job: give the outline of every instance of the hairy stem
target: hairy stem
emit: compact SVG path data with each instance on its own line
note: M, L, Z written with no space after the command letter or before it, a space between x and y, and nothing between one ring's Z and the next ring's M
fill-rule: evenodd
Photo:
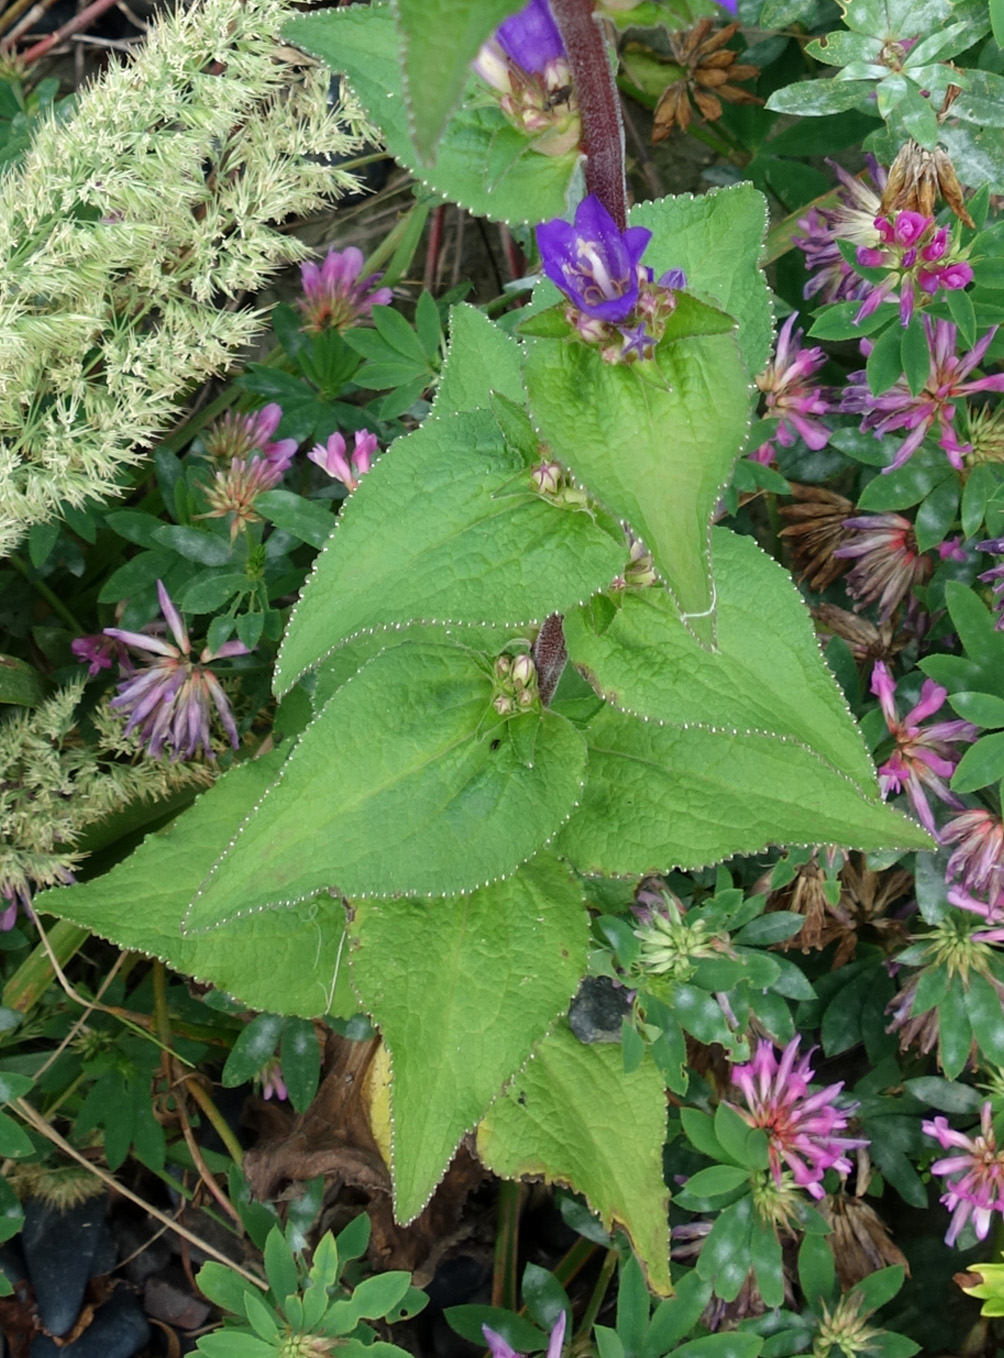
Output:
M585 174L588 191L600 199L622 231L626 225L627 200L624 161L624 136L618 92L604 35L593 12L593 0L550 0L550 7L564 41L583 128L583 145L586 156Z

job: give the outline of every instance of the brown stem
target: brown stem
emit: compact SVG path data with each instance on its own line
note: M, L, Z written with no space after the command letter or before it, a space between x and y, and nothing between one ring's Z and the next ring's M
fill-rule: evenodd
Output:
M25 66L44 56L50 49L74 34L88 27L90 23L116 4L117 0L92 0L92 2L56 31L50 34L20 55Z
M627 204L624 159L624 138L620 102L607 44L593 9L593 0L550 0L550 8L563 38L583 128L583 146L586 156L585 174L588 191L603 203L621 230L625 229Z

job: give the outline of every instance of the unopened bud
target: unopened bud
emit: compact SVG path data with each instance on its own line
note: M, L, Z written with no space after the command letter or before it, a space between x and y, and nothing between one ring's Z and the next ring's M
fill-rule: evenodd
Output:
M535 700L535 696L532 690L528 689L521 689L517 696L517 702L521 708L527 708L531 706Z
M507 655L503 654L496 659L495 666L495 673L497 678L506 678L510 674L512 667L512 663L511 658Z
M529 654L523 653L516 657L512 665L512 680L518 688L527 688L534 682L536 675L536 668L532 659Z
M495 696L492 702L493 709L501 716L508 716L514 711L514 705L511 699L504 694L499 693Z
M562 471L560 464L552 461L540 463L532 469L531 478L534 489L539 493L547 495L555 495L558 491L561 483Z

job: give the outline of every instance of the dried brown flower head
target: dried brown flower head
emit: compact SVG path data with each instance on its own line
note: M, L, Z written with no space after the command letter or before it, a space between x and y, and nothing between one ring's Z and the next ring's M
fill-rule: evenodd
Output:
M790 482L790 492L797 503L779 507L779 512L788 522L788 526L781 530L780 536L789 541L794 564L800 572L798 580L807 582L812 590L821 591L835 581L848 567L848 562L833 555L834 551L845 543L847 535L843 522L854 512L852 501L824 487Z
M655 111L652 138L654 144L667 138L675 124L686 132L692 117L691 103L706 120L717 120L722 114L722 100L732 103L763 103L761 99L733 83L754 79L760 74L757 66L739 63L737 53L725 46L740 26L735 22L715 31L712 20L704 19L686 33L670 35L669 41L675 64L681 73L663 90Z
M961 189L952 161L942 149L927 150L911 139L899 151L889 171L887 183L881 201L880 214L889 217L901 210L910 210L932 217L937 199L942 198L957 218L970 228L974 227L974 223L965 206Z
M877 625L836 606L824 603L811 610L820 630L839 636L846 641L858 666L869 666L876 660L890 661L903 650L910 638L906 633L898 630L892 621L883 622Z
M901 1265L907 1277L911 1274L908 1261L892 1240L884 1223L871 1206L860 1197L841 1193L828 1196L818 1204L818 1209L832 1229L828 1241L833 1254L838 1278L842 1289L847 1291L872 1273L889 1266Z

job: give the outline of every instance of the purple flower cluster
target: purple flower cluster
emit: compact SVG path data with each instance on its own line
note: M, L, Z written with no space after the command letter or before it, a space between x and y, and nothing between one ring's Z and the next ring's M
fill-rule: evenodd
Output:
M779 421L775 437L780 446L791 447L800 437L810 449L819 450L827 445L831 432L820 420L831 408L823 389L811 380L827 360L820 347L802 348L803 330L793 330L798 313L792 313L783 324L778 334L774 358L755 382L765 397L765 418L776 417ZM752 459L765 464L774 459L773 441L768 440L750 454Z
M512 124L531 137L533 149L543 154L561 155L573 149L580 140L581 130L564 43L546 0L532 0L519 12L504 21L489 40L483 44L474 62L474 71L497 95L500 108Z
M302 297L296 303L303 315L305 329L318 332L328 329L345 330L370 316L374 305L389 305L393 299L390 288L378 286L383 274L375 273L361 278L364 261L361 251L354 246L340 252L331 249L320 266L310 261L301 265Z
M897 686L884 662L877 661L872 672L871 691L878 699L888 728L895 741L895 748L889 759L879 768L879 783L884 797L905 790L922 824L933 835L937 835L934 817L925 789L931 790L943 803L960 810L963 804L950 790L947 783L961 757L955 742L972 742L979 733L978 728L959 718L921 728L921 723L941 709L947 697L947 690L929 679L923 682L920 701L901 719L894 700Z
M856 300L865 296L871 286L844 260L838 241L848 241L858 247L874 247L880 239L874 222L881 209L881 195L887 184L887 172L872 156L867 156L868 169L862 177L855 176L831 161L827 162L840 181L836 205L829 208L812 208L799 225L805 234L794 238L794 243L802 250L810 277L804 289L805 299L818 295L821 302Z
M676 307L675 291L687 285L682 269L667 270L655 283L653 270L640 263L653 234L645 227L627 227L622 231L596 195L589 195L578 205L573 224L558 218L536 227L536 236L545 275L571 300L566 316L586 341L601 346L605 361L619 362L650 358L664 329L665 320Z
M924 1133L938 1141L942 1148L954 1153L933 1162L930 1168L934 1174L949 1176L940 1202L953 1214L945 1240L952 1247L965 1225L971 1220L977 1239L984 1240L988 1236L995 1211L1004 1215L1004 1152L998 1149L992 1121L992 1107L989 1101L982 1106L979 1134L967 1136L950 1128L946 1118L940 1116L922 1123Z
M239 737L230 704L214 672L206 667L210 661L248 653L248 648L239 640L226 641L214 653L205 647L196 663L191 658L191 645L185 625L161 581L156 584L162 613L175 644L155 635L116 628L105 629L105 635L124 644L148 659L144 667L124 677L110 705L127 716L126 734L137 730L150 755L157 758L169 749L172 760L192 758L201 748L208 758L214 758L210 735L211 712L214 707L233 748L238 748Z
M781 1185L784 1165L792 1172L796 1184L804 1188L817 1200L825 1196L821 1181L827 1168L846 1175L853 1169L847 1152L869 1145L867 1140L843 1137L853 1108L838 1109L835 1101L843 1086L842 1081L810 1094L813 1072L808 1053L798 1060L799 1037L794 1037L783 1050L779 1061L772 1042L760 1040L752 1062L732 1069L732 1083L742 1095L745 1105L737 1109L750 1125L767 1132L770 1169L776 1184Z
M908 432L892 462L882 471L889 472L903 465L921 447L929 433L937 430L939 443L952 466L959 470L963 467L963 455L970 450L970 444L960 442L955 426L957 403L967 396L986 391L1004 391L1004 373L973 379L971 375L981 362L998 329L995 325L965 356L957 354L957 327L950 322L925 315L923 321L930 357L930 373L923 389L914 396L904 376L879 396L872 395L864 370L850 374L840 405L841 412L862 414L861 429L873 431L877 438L903 429ZM860 345L866 354L871 352L871 341L863 340Z
M931 297L939 291L964 289L972 280L973 272L969 263L950 250L948 227L934 227L934 218L909 210L902 210L891 220L884 216L877 216L874 223L879 239L877 246L859 245L856 254L858 264L869 269L889 269L888 276L868 292L856 316L856 324L873 313L884 300L898 290L901 325L907 325L914 312L917 288Z
M357 488L361 476L369 471L373 455L378 451L377 435L365 430L355 432L353 452L349 455L344 437L336 431L330 436L325 444L317 443L307 455L308 459L323 469L328 476L342 481L350 493Z

